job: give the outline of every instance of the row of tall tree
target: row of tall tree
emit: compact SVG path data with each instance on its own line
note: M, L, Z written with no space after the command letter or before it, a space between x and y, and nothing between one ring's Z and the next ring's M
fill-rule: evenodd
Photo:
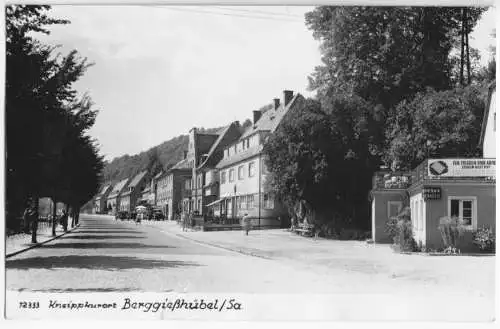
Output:
M292 210L305 207L311 219L318 221L337 219L340 225L368 229L370 209L368 199L373 173L383 165L396 169L411 169L428 156L464 156L479 155L478 142L484 103L485 86L494 79L495 72L490 68L480 68L478 51L468 46L469 35L486 8L414 7L341 7L321 6L306 14L306 24L321 45L322 65L315 68L310 77L310 89L317 92L314 100L309 100L301 111L287 116L278 130L265 146L271 176L270 183Z
M50 26L60 24L69 24L67 20L56 19L49 17L50 6L9 5L5 7L6 19L6 178L6 208L8 224L14 226L18 224L20 216L27 207L31 209L32 227L32 239L35 243L38 217L38 200L42 197L51 197L55 206L59 202L66 204L66 210L71 210L74 220L78 221L79 208L96 193L100 183L103 166L103 158L99 155L97 142L87 135L87 131L95 122L97 111L88 95L79 96L73 85L83 75L90 65L86 58L81 58L75 49L66 55L57 52L57 48L40 42L36 37L38 33L50 34ZM54 236L56 223L54 220L52 229ZM56 206L52 217L56 218Z

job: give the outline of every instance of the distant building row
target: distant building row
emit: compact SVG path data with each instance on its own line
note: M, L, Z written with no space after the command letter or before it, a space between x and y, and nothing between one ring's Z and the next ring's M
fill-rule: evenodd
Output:
M95 199L95 211L101 213L120 211L131 212L141 200L162 209L167 218L172 220L184 212L219 218L240 218L246 213L258 220L260 226L280 226L280 220L287 217L286 209L275 199L273 191L265 184L267 173L263 151L264 142L277 128L287 114L303 107L306 98L285 89L282 99L274 98L272 108L264 112L254 110L252 124L243 130L238 121L234 122L214 133L203 133L194 128L189 131L189 143L183 159L171 168L153 177L150 182L145 182L146 172L142 172L130 180L126 179L116 184L113 188L109 185L105 185Z

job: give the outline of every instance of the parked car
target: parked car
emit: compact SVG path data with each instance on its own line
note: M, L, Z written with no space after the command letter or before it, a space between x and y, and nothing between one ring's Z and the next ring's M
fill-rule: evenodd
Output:
M116 213L115 218L118 219L123 220L127 219L128 215L126 211L120 211Z
M151 219L156 220L164 220L165 218L165 216L162 211L158 209L154 209L151 213Z

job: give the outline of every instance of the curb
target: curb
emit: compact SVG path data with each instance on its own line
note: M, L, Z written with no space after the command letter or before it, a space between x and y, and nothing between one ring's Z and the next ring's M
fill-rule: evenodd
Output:
M232 248L208 242L197 240L178 233L177 233L164 230L161 232L176 236L180 238L181 238L195 242L199 244L206 245L217 248L229 251L238 253L249 256L265 259L270 260L275 260L272 258L267 256L263 256L252 252L246 251L245 250Z
M66 232L64 232L61 234L51 238L42 242L37 243L23 249L13 252L9 254L6 254L5 259L12 257L19 254L35 248L45 244L61 237L69 233L80 227L78 226L81 224L77 224L77 225Z

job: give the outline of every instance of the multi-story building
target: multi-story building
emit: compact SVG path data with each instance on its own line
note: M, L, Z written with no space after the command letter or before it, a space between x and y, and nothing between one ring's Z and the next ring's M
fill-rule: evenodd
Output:
M141 195L141 193L144 188L146 184L146 177L147 171L143 171L136 175L135 175L128 185L126 189L123 190L120 195L120 202L119 207L120 211L131 213L135 209L137 202Z
M99 192L96 196L94 202L94 213L99 214L103 214L107 213L107 199L112 189L112 185L110 184L104 184Z
M165 171L162 171L162 172L155 176L156 184L156 199L155 203L154 203L156 207L161 209L164 214L166 214L167 208L167 193L166 184L167 186L166 180L167 176Z
M140 198L138 201L138 203L147 204L153 205L150 202L151 188L150 184L147 184L143 191L142 189Z
M184 212L192 212L202 214L203 194L203 173L197 171L197 167L201 164L204 158L204 155L208 154L212 146L219 137L220 133L200 133L197 128L192 128L189 133L189 140L188 149L185 158L186 162L186 167L190 168L192 172L191 179L184 182L184 186L183 209Z
M129 180L127 177L126 179L122 180L115 185L114 186L107 199L107 208L110 209L112 214L117 214L115 213L119 210L120 202L120 194L126 186L126 185Z
M259 111L253 111L253 124L246 129L236 142L230 144L224 148L223 157L216 167L219 171L220 179L220 198L209 205L215 213L219 213L228 218L241 218L245 213L254 218L254 225L275 227L282 225L280 219L285 219L288 214L283 205L275 199L273 191L265 183L267 175L263 152L263 144L267 137L274 132L287 114L303 107L305 100L303 96L299 94L294 95L292 91L285 90L283 94L283 100L274 99L273 107L263 113Z
M169 169L164 177L164 185L162 193L165 193L165 213L167 219L174 220L182 211L182 200L186 193L184 188L186 180L190 182L192 174L192 169L188 167L188 160L185 158Z
M201 207L197 208L201 214L211 214L208 210L207 205L216 201L219 197L219 190L220 186L218 170L216 167L217 163L222 159L224 148L233 143L241 136L241 128L239 122L235 121L221 130L217 140L212 145L208 153L202 155L202 161L196 169L197 189L196 194L202 196L197 198L199 203L201 198ZM201 186L201 190L200 192L199 186Z

